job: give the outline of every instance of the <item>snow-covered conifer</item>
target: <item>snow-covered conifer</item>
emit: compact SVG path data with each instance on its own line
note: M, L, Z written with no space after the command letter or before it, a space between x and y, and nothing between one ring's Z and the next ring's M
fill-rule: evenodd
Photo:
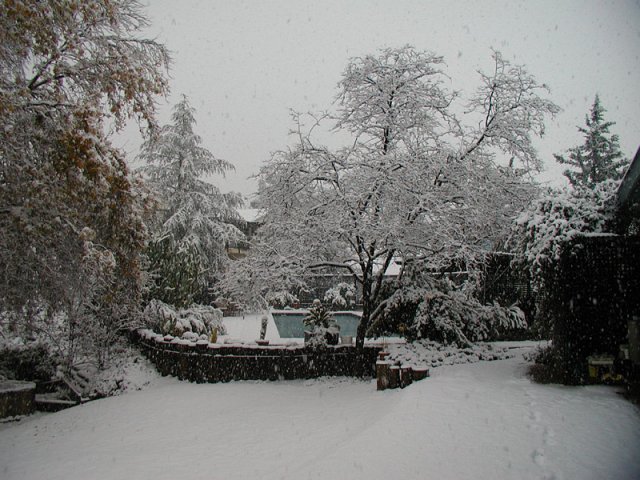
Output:
M554 154L556 161L570 167L563 172L572 186L594 188L596 184L606 180L621 180L629 161L620 150L618 136L610 133L610 128L616 123L604 120L605 110L601 103L597 94L589 114L585 118L586 127L577 127L584 136L584 144L569 149L565 155Z
M150 270L155 279L150 296L180 307L188 306L216 276L227 258L226 249L227 243L241 239L243 235L236 226L240 220L237 208L242 205L241 195L234 193L222 193L219 188L208 181L208 176L223 175L234 168L232 164L216 157L201 144L201 138L194 132L195 120L195 109L189 105L185 95L174 108L170 124L164 126L143 144L139 158L147 163L142 169L148 184L157 197L159 204L157 214L151 223L152 237L149 248Z

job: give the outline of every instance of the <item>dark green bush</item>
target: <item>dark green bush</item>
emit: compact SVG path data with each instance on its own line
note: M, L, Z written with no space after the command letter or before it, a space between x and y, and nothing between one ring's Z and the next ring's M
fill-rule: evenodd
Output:
M6 348L0 349L0 375L12 380L45 381L50 380L55 374L58 363L55 356L51 355L47 348L42 344Z
M531 356L535 363L529 367L529 375L534 382L543 384L554 383L563 383L564 379L564 371L562 359L557 349L551 345L544 347L539 347Z

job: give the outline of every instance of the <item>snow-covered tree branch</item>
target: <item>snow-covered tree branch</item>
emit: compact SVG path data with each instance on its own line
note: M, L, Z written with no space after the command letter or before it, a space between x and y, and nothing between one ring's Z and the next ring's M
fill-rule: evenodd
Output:
M135 36L147 24L139 2L131 0L71 2L55 0L36 2L0 2L0 110L2 121L0 132L0 241L0 298L3 308L35 318L65 318L69 346L79 338L100 338L108 343L114 333L131 321L131 311L138 305L141 288L141 251L147 237L143 217L148 206L128 170L122 153L113 147L105 133L105 119L112 116L118 129L130 116L144 121L143 126L155 125L155 96L167 93L167 80L163 74L169 63L167 51L160 43ZM74 350L70 348L67 352L72 361Z
M613 209L619 181L609 180L597 184L595 188L578 187L574 189L551 190L542 195L515 219L508 237L507 246L515 255L512 261L512 267L527 272L537 302L536 327L543 330L548 328L545 308L547 293L547 280L553 272L553 267L559 260L565 246L578 235L588 233L602 233L613 219Z

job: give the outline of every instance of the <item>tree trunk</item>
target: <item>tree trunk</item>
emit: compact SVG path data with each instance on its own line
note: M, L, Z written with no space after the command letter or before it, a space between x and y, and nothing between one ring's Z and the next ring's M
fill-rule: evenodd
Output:
M371 293L372 283L370 275L366 272L363 277L362 290L362 296L363 308L362 317L358 326L356 334L356 349L364 349L364 342L366 333L369 327L371 312Z
M356 348L360 350L364 348L365 335L368 328L369 319L365 316L364 309L363 311L363 315L361 320L357 328L356 343Z

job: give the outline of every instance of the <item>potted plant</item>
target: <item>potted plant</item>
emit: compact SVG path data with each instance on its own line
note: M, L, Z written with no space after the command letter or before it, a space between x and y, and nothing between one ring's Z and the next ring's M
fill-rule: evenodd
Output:
M261 325L260 336L259 340L256 340L256 343L261 346L265 346L269 344L269 340L265 340L266 334L268 321L268 317L264 314L261 318Z
M305 327L305 343L314 347L322 347L328 345L337 345L339 341L340 327L335 320L331 312L324 307L318 299L315 299L311 308L303 320Z

